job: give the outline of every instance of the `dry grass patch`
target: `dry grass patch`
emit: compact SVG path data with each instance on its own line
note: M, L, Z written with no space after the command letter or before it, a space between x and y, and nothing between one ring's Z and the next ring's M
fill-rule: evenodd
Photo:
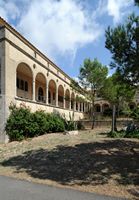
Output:
M19 178L30 180L35 182L54 185L62 187L71 187L75 189L109 195L116 196L120 196L132 199L139 199L139 195L138 191L139 187L139 140L135 139L113 139L107 138L105 133L108 129L96 129L92 131L81 131L79 135L75 135L51 134L46 135L20 142L14 142L0 146L0 174L12 176Z

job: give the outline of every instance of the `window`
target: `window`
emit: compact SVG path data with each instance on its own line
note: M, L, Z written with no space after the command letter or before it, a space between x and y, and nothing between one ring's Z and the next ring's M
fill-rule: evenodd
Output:
M20 79L18 78L17 77L16 84L17 88L25 91L28 91L28 82Z

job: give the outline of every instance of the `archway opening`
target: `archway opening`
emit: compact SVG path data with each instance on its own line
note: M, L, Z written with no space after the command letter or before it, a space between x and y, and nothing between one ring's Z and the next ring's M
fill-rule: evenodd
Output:
M48 103L52 105L56 105L56 84L54 80L50 80L49 84L48 97Z
M103 104L102 107L103 112L108 109L109 109L109 105L107 104Z
M62 85L59 85L58 90L58 106L63 108L64 106L64 89Z
M65 95L65 108L70 109L70 92L67 88L66 90Z
M99 104L95 104L95 112L100 113L101 112L101 108Z
M16 94L17 96L23 98L32 100L33 92L33 77L32 72L30 68L27 64L23 63L21 63L17 66L16 75L16 89L17 87Z
M36 97L35 96L36 100L37 101L45 103L46 101L46 80L45 76L41 73L38 73L35 80L35 89L36 93L35 91Z
M71 98L71 109L74 110L75 99L75 95L72 91Z

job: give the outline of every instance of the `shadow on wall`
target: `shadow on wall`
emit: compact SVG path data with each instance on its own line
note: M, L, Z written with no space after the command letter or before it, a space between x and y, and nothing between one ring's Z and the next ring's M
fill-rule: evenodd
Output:
M16 168L16 173L18 173L23 170L24 170L31 176L35 178L44 179L48 179L56 181L62 184L71 185L76 184L80 185L84 184L85 185L89 184L94 185L98 185L107 183L112 176L115 175L115 180L119 184L127 185L134 184L139 186L139 151L134 151L139 148L139 143L134 141L135 142L127 141L115 140L111 141L107 140L107 141L96 142L92 143L85 143L79 144L73 147L69 146L57 146L57 148L50 150L43 149L28 151L23 154L24 155L14 157L8 160L3 162L2 165L6 167L11 166Z

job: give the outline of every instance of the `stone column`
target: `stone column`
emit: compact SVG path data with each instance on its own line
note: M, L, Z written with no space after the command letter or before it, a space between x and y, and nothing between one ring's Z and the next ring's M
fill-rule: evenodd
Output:
M33 77L33 92L32 90L33 94L33 101L37 100L36 99L35 96L36 98L35 93L35 74Z
M64 90L63 102L63 106L64 110L66 106L65 104L66 104L65 96L65 92Z
M71 98L69 96L69 110L71 110Z
M58 87L56 85L56 107L58 107Z
M48 85L46 83L46 104L48 104Z

